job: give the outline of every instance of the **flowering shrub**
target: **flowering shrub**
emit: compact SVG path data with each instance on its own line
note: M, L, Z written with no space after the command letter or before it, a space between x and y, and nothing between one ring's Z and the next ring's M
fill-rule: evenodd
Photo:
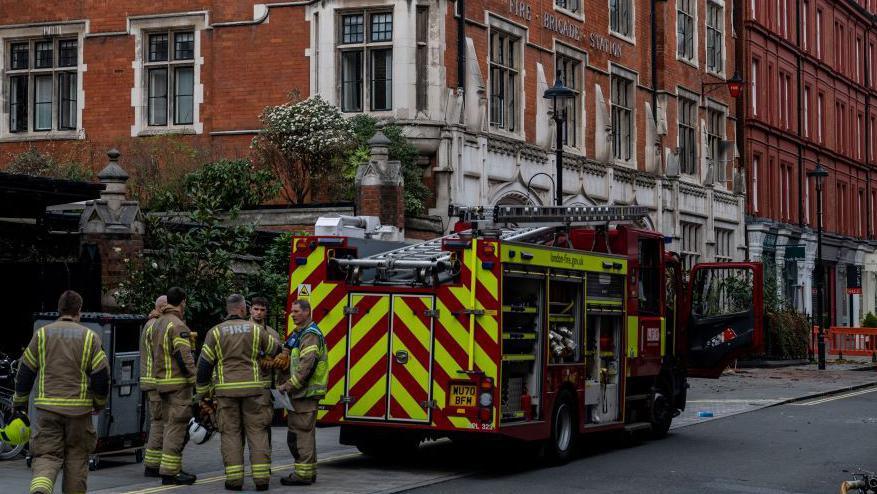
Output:
M296 101L297 95L293 93L292 100L284 105L266 107L260 117L263 126L261 134L253 140L252 147L261 160L272 168L284 182L284 193L291 203L304 203L312 184L337 174L343 154L355 144L350 122L345 119L338 108L329 104L317 95L302 101Z

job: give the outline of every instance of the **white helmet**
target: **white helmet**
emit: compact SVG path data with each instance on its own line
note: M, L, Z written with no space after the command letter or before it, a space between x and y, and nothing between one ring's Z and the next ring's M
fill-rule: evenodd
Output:
M202 425L199 421L194 418L189 420L188 429L188 434L190 440L199 445L206 443L211 437L214 432L212 428Z

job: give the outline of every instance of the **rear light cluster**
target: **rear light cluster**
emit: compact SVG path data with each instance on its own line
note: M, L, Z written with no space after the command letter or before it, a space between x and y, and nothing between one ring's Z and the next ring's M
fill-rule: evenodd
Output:
M493 409L495 388L493 378L487 377L483 377L479 383L478 390L478 403L479 409L478 418L481 423L492 423L493 415Z

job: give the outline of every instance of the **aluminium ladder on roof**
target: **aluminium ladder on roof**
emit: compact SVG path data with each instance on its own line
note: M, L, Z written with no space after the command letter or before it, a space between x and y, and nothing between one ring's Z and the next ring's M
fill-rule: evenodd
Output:
M461 238L455 233L446 236L407 246L361 259L335 259L341 267L353 266L367 268L406 269L439 268L445 267L451 260L451 252L442 249L444 241ZM503 228L497 239L501 240L521 240L535 233L549 230L552 227L521 227L517 228Z

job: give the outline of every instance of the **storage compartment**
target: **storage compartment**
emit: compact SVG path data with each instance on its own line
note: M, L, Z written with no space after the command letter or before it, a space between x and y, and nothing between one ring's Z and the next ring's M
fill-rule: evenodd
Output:
M548 318L550 357L550 364L578 363L582 361L581 328L582 324L581 305L584 281L582 273L557 271L551 271L549 287L549 311Z
M539 399L541 392L541 373L543 349L543 332L542 327L545 281L544 272L525 271L516 271L508 269L504 272L503 285L502 343L501 419L503 423L538 419L541 413Z
M619 403L621 356L622 317L618 315L608 315L597 312L592 314L589 310L587 317L588 329L585 348L586 362L585 405L585 426L591 426L620 421Z

